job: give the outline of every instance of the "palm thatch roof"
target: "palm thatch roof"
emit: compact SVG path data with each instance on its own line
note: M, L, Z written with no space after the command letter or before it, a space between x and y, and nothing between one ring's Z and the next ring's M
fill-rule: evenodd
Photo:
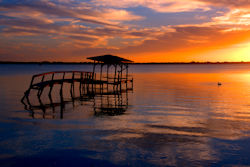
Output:
M126 59L116 56L112 55L101 55L103 56L88 57L87 59L93 60L99 62L107 64L115 64L128 63L132 63L133 61Z

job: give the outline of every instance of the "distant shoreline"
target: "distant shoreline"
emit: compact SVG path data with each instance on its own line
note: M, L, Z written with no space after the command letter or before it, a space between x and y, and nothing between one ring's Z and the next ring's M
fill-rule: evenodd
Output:
M169 65L174 64L174 65L181 64L250 64L250 62L150 62L146 63L128 63L130 64L143 65L150 64L148 65L157 64L171 64ZM40 62L23 62L7 61L0 61L0 64L36 64L40 65L47 64L70 64L68 65L77 64L94 64L91 62L50 62L46 61Z

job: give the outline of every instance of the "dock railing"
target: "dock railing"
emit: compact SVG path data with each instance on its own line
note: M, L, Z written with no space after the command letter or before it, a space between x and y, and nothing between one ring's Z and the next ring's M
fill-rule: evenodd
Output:
M53 83L53 84L57 83L68 82L77 82L75 81L84 82L90 82L93 78L94 76L92 72L76 71L57 71L53 72L50 72L38 74L33 76L31 80L30 87L28 88L33 88L35 89L40 86L49 86L49 84Z

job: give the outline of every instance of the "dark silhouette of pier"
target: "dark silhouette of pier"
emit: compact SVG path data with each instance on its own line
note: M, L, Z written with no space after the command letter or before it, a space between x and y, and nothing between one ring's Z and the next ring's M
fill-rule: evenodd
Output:
M85 105L89 107L93 112L94 116L101 116L106 115L111 116L120 115L124 113L128 109L129 105L128 98L128 94L133 91L133 87L127 88L124 86L121 90L119 85L112 88L107 91L106 86L98 87L95 83L93 88L91 83L81 83L81 87L82 91L78 96L75 92L79 92L78 87L80 83L73 82L74 88L71 89L71 83L66 82L64 83L58 82L56 87L56 83L52 81L54 83L55 91L51 90L49 86L44 88L42 93L36 93L40 91L35 89L28 90L30 94L27 97L27 93L23 98L22 101L26 110L30 111L30 116L33 118L50 118L54 119L58 118L58 114L60 119L64 119L65 108L70 105L73 109L81 105ZM70 87L70 89L64 89L64 87ZM61 84L65 86L61 88ZM69 91L70 93L66 92ZM66 95L69 94L69 96Z
M79 100L83 106L86 103L91 104L95 116L106 115L119 115L124 113L128 107L128 93L133 91L133 78L130 77L128 73L128 64L123 62L125 59L121 59L123 60L110 62L104 61L98 63L94 62L92 72L80 71L60 71L50 72L34 75L31 80L30 85L27 91L26 90L21 101L24 105L26 110L30 111L32 117L35 118L36 113L41 113L44 119L47 115L52 115L52 119L57 107L60 107L60 117L62 120L65 109L65 106L71 103L74 108L75 106L75 102ZM31 100L37 99L38 103L34 104ZM99 72L97 72L96 66L100 64ZM70 97L66 97L63 95L68 93L69 90ZM107 72L106 74L102 73L104 68L106 68ZM103 56L107 59L110 59L110 56ZM53 96L57 96L57 101L53 98ZM53 111L49 114L48 114L48 110Z

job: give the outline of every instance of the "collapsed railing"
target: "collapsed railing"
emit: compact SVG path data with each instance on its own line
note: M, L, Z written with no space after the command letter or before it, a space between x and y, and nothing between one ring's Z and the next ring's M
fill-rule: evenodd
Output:
M30 90L34 89L38 90L37 95L40 96L43 92L43 90L44 88L49 86L50 87L49 96L50 96L54 85L56 84L60 84L62 88L64 83L71 83L71 93L74 87L74 82L79 82L80 84L79 89L81 92L81 88L82 84L89 84L94 78L95 80L94 74L90 72L76 71L57 71L55 72L50 72L34 75L33 75L29 88L25 93L25 97L29 96ZM56 76L57 74L57 78Z
M133 90L133 84L129 87L127 82L108 82L108 80L96 80L96 74L92 72L76 71L57 71L55 72L49 72L35 75L32 77L30 85L27 91L25 91L24 95L21 101L25 105L25 109L31 111L32 118L35 118L35 111L41 110L44 116L46 115L46 112L49 108L55 111L55 107L60 106L60 118L63 118L63 112L66 104L72 102L73 106L75 101L92 101L93 105L92 107L96 116L105 114L110 115L118 115L123 113L127 110L128 106L128 92ZM60 101L55 103L52 97L53 88L57 85L59 85L59 95ZM37 91L36 94L39 104L35 105L30 102L30 93L33 91ZM69 100L65 100L63 90L64 85L70 86L70 96L71 96ZM46 89L47 94L44 93L44 97L48 95L49 102L47 103L44 102L41 97L45 89ZM77 88L80 96L76 97L75 95ZM122 94L126 94L126 98L123 98ZM34 99L34 96L31 97Z

